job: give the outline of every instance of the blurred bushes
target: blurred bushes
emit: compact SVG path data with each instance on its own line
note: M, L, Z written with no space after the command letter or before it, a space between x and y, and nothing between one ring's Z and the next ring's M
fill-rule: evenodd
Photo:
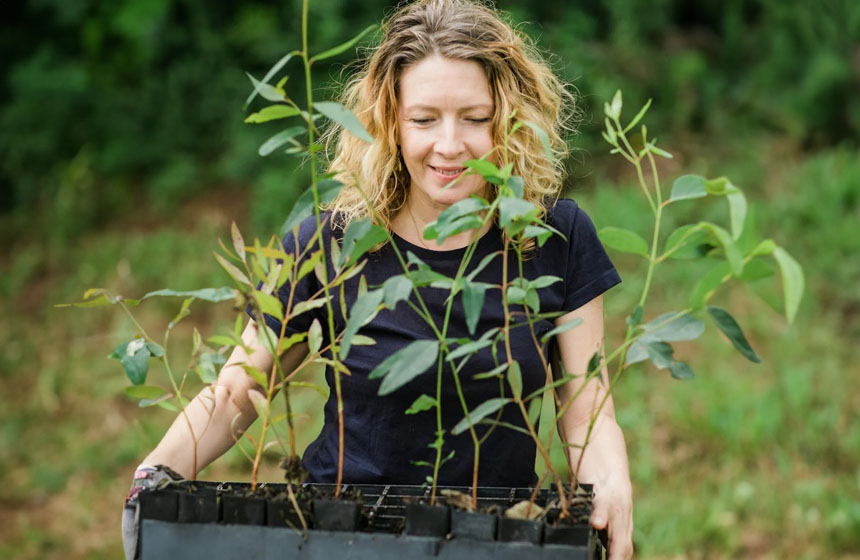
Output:
M0 87L0 240L47 228L55 242L66 242L116 214L147 203L163 213L199 189L235 182L252 183L256 225L269 228L278 223L271 205L258 202L272 196L287 203L303 185L285 156L261 162L254 149L272 130L242 125L242 103L250 88L243 71L260 75L284 53L299 46L300 1L228 3L199 0L31 0L7 5L0 36L2 83ZM519 1L498 3L538 39L541 48L552 53L557 69L582 92L587 116L620 86L630 99L656 99L650 127L670 136L679 130L698 132L718 143L732 143L738 136L765 131L787 136L807 151L840 144L856 147L860 138L860 104L856 103L860 70L860 4L852 1L704 0L694 3L677 0L613 0L571 3ZM389 3L378 0L314 0L311 50L321 50L351 36L390 10ZM317 85L332 81L353 53L346 53L331 65L315 67ZM596 127L584 126L579 146L595 146L600 142ZM302 100L299 67L287 67L295 97ZM284 173L284 189L277 189L277 172ZM330 97L331 87L317 94Z

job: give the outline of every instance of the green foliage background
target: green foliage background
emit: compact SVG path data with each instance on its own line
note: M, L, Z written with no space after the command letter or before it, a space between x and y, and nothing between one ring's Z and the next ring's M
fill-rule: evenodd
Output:
M631 370L614 399L627 436L636 496L636 546L644 558L855 557L860 553L860 369L860 320L860 5L853 1L701 0L607 0L600 2L498 2L551 56L556 69L579 90L582 119L567 189L600 225L619 225L647 233L648 211L627 169L609 156L600 136L602 104L620 87L630 108L654 98L647 126L676 157L661 169L666 182L683 173L730 177L756 205L759 226L792 252L805 267L809 289L796 324L788 328L766 303L739 288L717 297L741 321L764 364L752 367L714 334L696 347L680 348L699 376L683 384L646 368ZM280 153L261 159L255 149L274 129L243 124L242 104L249 90L245 70L258 76L298 43L299 1L215 3L198 0L31 0L8 5L0 27L0 206L0 405L0 558L114 558L119 556L119 513L132 469L172 420L169 412L139 409L120 395L126 383L118 364L104 358L132 329L116 310L53 310L54 303L77 300L86 287L103 286L133 297L158 288L190 289L228 282L210 255L235 219L248 237L272 235L307 182L305 172ZM353 35L391 9L387 2L314 0L310 50L316 53ZM616 343L643 278L635 260L614 254L626 283L607 297L608 337ZM702 271L678 264L658 277L655 298L668 308L683 301ZM192 321L208 335L229 324L231 309L194 304ZM336 91L352 52L315 68L323 97ZM248 475L242 454L233 451L204 476L223 479ZM154 302L139 311L150 330L161 330L175 311L169 302ZM692 216L722 218L723 206L688 204ZM298 70L288 66L288 89L301 87ZM764 282L761 295L773 302L774 285ZM177 335L177 356L190 344Z

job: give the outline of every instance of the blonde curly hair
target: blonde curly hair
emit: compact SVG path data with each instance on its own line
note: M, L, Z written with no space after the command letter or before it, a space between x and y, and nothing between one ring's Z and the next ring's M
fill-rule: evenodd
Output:
M532 43L491 7L473 0L420 0L400 7L383 23L381 43L362 61L359 69L347 83L339 101L353 111L376 141L368 144L338 126L330 128L322 136L326 145L336 145L328 168L346 186L328 207L338 218L338 225L344 227L354 220L373 214L368 207L369 202L381 225L390 229L390 220L406 201L410 178L399 152L398 125L398 93L399 79L404 69L430 56L476 61L485 70L494 102L492 133L494 145L503 145L506 120L516 109L516 119L534 123L548 135L554 158L549 158L536 131L526 125L521 127L508 139L508 161L513 163L513 173L525 179L524 198L538 206L543 214L558 199L565 174L564 160L568 150L562 134L573 130L571 122L575 112L575 97L556 76Z

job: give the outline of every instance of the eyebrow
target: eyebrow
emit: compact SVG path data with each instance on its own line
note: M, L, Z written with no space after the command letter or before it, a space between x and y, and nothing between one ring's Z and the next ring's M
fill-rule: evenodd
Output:
M493 105L489 104L478 104L476 105L472 105L460 108L459 111L462 112L468 112L468 111L484 109L493 110ZM433 111L439 110L438 108L430 105L413 105L405 108L404 111L424 110Z

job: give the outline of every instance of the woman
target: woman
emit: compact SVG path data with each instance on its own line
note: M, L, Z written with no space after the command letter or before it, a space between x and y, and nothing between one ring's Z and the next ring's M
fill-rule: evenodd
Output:
M424 239L422 230L450 205L474 194L492 200L495 188L478 175L465 174L464 161L484 156L496 162L508 115L535 123L548 133L557 157L547 158L537 133L525 126L506 143L514 174L525 177L524 197L539 207L548 222L563 233L532 249L522 268L527 279L550 274L565 280L539 291L542 311L562 311L560 318L535 324L538 336L559 324L579 319L583 324L558 336L560 355L567 372L585 373L589 359L603 347L602 293L620 281L586 214L571 201L557 201L562 182L564 110L573 100L540 57L494 10L468 0L425 0L401 8L385 24L383 41L346 89L343 102L354 111L377 141L369 145L342 131L332 133L337 146L331 167L347 185L358 183L362 189L344 188L324 216L323 236L327 248L331 238L341 240L346 224L370 214L366 200L373 204L376 218L392 235L392 241L368 255L363 273L369 286L377 286L402 270L392 247L413 253L437 271L452 277L468 243L478 237L474 262L505 250L503 234L493 223L446 238L442 244ZM381 311L361 332L376 340L376 346L353 347L345 362L352 375L342 377L345 426L343 482L423 483L429 470L420 463L433 460L436 419L428 412L406 416L403 411L421 394L435 395L435 367L387 397L377 397L378 382L366 376L387 355L415 340L435 338L431 330L405 305ZM229 449L256 416L247 391L260 389L240 366L245 363L269 372L273 358L257 341L258 324L251 319L242 337L252 353L236 348L212 388L206 388L187 408L138 470L130 497L174 471L187 477L194 474L191 431L197 436L196 466L198 471ZM632 493L625 447L610 396L600 413L581 461L578 448L569 447L573 464L580 463L579 480L596 486L592 525L609 530L611 560L632 557ZM481 446L479 484L517 486L535 484L535 442L517 431L496 428ZM468 434L450 436L450 427L464 415L446 369L442 406L446 453L455 453L439 472L439 484L470 485L474 451ZM583 443L595 403L603 401L608 374L603 368L604 383L578 377L560 389L561 399L580 391L562 420L568 442ZM312 481L334 482L338 466L337 404L333 394L326 406L323 432L306 450L303 461ZM523 368L523 393L543 385L546 372L530 337L511 337L512 354ZM462 376L469 409L499 393L498 380L473 381L471 374ZM504 323L500 290L488 290L478 327L479 333ZM319 283L312 273L293 286L278 291L283 302L291 291L296 302L318 291ZM315 221L307 220L283 241L287 250L306 247L315 231ZM448 291L425 287L420 292L434 319L443 315ZM325 307L290 319L287 332L305 332L315 317L326 325ZM454 301L448 337L468 336L462 302ZM502 283L502 258L494 258L476 278L495 285ZM292 371L308 353L307 344L293 346L283 358L285 371ZM468 374L492 369L489 348L470 358ZM502 421L522 425L523 419L513 407L504 408ZM348 285L344 296L350 305L357 295L357 279ZM280 324L268 315L265 322L280 331ZM336 328L344 328L343 318L336 313Z

